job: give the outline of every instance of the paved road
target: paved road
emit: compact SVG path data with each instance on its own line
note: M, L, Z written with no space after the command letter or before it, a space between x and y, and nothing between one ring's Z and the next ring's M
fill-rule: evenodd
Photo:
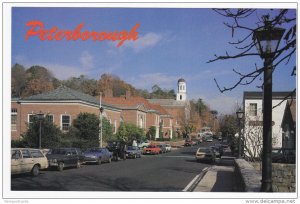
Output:
M211 165L208 163L197 163L194 157L196 150L199 146L186 147L180 148L169 153L158 155L145 155L141 158L109 163L104 163L100 165L84 165L79 169L74 168L66 169L62 172L51 170L42 171L40 175L36 177L32 177L28 174L12 176L11 186L11 190L50 191L133 191L156 192L173 192L182 191L196 175L200 173L202 169ZM206 146L212 144L202 143L200 146Z

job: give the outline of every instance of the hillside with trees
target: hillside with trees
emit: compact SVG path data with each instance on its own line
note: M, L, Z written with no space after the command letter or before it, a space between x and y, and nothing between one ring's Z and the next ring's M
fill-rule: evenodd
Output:
M22 65L16 63L12 68L12 72L11 76L12 80L11 87L11 96L13 97L22 98L41 93L47 92L53 90L62 85L66 86L70 88L93 96L99 96L100 91L105 94L108 90L112 92L112 96L119 97L125 95L127 91L133 96L141 96L145 98L175 98L175 91L173 90L163 89L156 84L152 88L151 93L147 90L138 89L134 87L130 84L124 81L117 76L112 74L102 74L99 79L90 79L83 75L72 77L66 80L60 80L54 77L54 75L46 68L38 65L32 66L27 69Z

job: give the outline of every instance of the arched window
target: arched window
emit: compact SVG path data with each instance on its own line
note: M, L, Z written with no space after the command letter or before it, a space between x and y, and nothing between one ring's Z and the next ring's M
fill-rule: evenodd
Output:
M182 95L180 95L180 100L182 100Z

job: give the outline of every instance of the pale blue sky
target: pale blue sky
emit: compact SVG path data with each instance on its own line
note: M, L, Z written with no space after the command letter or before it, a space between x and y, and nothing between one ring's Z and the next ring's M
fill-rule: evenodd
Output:
M227 42L232 41L231 30L225 27L223 23L226 19L210 9L147 9L133 8L129 9L121 8L12 8L12 64L18 63L29 67L33 65L41 65L51 70L55 77L63 79L83 74L90 78L98 79L103 73L113 73L125 81L132 84L137 88L150 90L153 85L157 84L163 88L172 88L176 90L177 80L182 77L186 79L187 83L188 99L195 99L201 98L212 108L224 113L232 112L236 101L242 102L243 91L261 91L255 87L262 84L260 80L256 81L253 85L240 87L232 91L221 94L218 90L213 79L216 78L222 86L229 86L234 84L239 77L232 72L233 68L245 73L253 69L256 62L259 67L263 61L258 57L252 57L233 60L222 61L206 64L207 61L214 58L214 54L223 55L227 50L230 54L237 52ZM88 30L103 31L130 30L136 23L140 23L138 30L139 39L134 42L126 42L119 48L113 43L106 41L102 42L84 41L79 40L75 41L42 41L37 37L32 37L25 41L26 32L29 28L26 23L32 20L38 20L43 22L46 30L56 26L60 29L68 29L73 30L80 23L86 24L82 30ZM293 90L296 85L296 78L290 76L292 65L296 63L294 57L288 66L283 66L273 73L273 91L286 91ZM260 10L244 22L248 26L255 28L255 21L264 10ZM295 11L291 11L290 15L295 17Z

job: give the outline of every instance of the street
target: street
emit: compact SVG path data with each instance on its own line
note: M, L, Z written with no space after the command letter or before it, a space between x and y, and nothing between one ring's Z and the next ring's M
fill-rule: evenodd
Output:
M158 155L143 155L142 158L122 160L117 162L108 163L104 163L100 165L88 164L82 165L81 169L69 168L61 172L54 170L48 170L41 171L40 175L36 177L32 177L28 174L16 175L11 177L11 190L32 191L130 191L153 192L178 192L183 190L193 179L197 175L206 167L213 165L209 163L198 163L195 159L195 153L198 147L203 146L208 146L214 143L204 143L191 147L185 147L173 150L172 152Z

